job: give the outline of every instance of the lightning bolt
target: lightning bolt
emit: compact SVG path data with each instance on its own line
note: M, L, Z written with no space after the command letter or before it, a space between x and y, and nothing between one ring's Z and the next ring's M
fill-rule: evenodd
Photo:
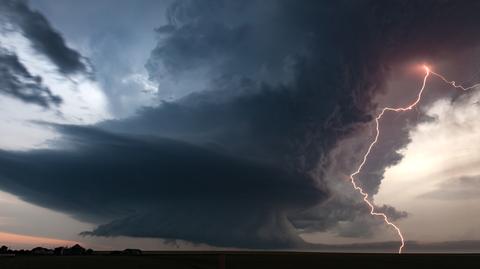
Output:
M417 97L412 103L408 104L404 107L384 107L375 119L375 126L376 132L373 140L370 144L367 151L363 156L362 162L359 165L355 172L350 175L350 180L353 187L357 192L363 196L363 200L370 209L370 215L375 216L382 217L385 223L395 230L401 242L398 252L400 255L405 245L404 237L399 227L389 220L388 216L384 213L376 211L376 209L373 203L369 201L369 194L364 191L361 187L357 185L355 178L362 170L365 165L370 154L373 148L378 142L380 134L380 121L386 112L405 112L413 109L421 100L426 86L427 80L431 74L439 78L444 82L450 85L454 88L466 91L480 86L480 83L474 85L466 88L461 85L457 85L455 81L449 81L443 76L433 71L427 66L423 64L423 69L425 70L425 74L422 85L417 95Z

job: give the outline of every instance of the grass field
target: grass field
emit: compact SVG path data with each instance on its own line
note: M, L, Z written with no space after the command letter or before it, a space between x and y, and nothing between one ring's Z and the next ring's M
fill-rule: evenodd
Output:
M227 268L231 269L238 268L328 268L380 268L384 269L399 268L413 269L418 268L480 268L480 255L474 254L404 254L400 255L390 254L336 254L314 253L238 253L227 252L223 253L198 253L164 254L133 256L112 256L104 255L82 256L19 256L12 258L0 258L0 268L29 268L33 269L42 268L55 268L70 269L83 268L87 269L104 268L193 268L199 269L206 268Z

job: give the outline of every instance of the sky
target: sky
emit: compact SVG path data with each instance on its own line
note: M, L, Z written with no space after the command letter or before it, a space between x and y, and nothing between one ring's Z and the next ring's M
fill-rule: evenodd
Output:
M477 1L395 1L363 0L358 1L220 0L99 0L95 1L7 0L0 2L0 243L15 248L80 244L97 249L140 248L154 250L220 249L294 249L328 251L397 251L399 236L380 218L369 215L369 209L348 178L356 170L375 135L374 119L384 106L403 106L415 100L425 75L424 65L452 80L468 87L480 82L480 39L478 31ZM474 252L480 250L480 156L479 87L463 92L433 76L428 76L421 102L411 112L386 114L380 121L381 134L357 180L379 211L384 213L401 229L407 243L404 251Z

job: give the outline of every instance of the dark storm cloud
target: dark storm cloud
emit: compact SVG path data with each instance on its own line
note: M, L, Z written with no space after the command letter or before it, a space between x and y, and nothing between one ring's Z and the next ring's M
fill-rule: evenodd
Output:
M67 47L63 38L58 32L54 30L46 18L38 12L33 10L27 5L27 1L21 0L6 0L0 2L0 16L4 17L11 23L19 28L23 35L31 41L34 48L40 53L46 56L58 67L59 71L65 74L69 74L79 72L86 72L87 68L84 63L82 57L78 52Z
M296 228L302 229L303 232L331 231L343 237L367 237L372 235L378 229L378 225L384 225L383 219L373 218L369 213L369 208L363 203L357 203L353 201L347 201L343 200L338 197L331 197L328 201L304 211L291 215L290 219ZM407 212L399 211L389 205L384 205L376 209L380 212L383 212L388 215L391 221L395 221L399 219L407 217ZM338 225L340 221L342 224Z
M24 102L39 105L46 108L52 106L58 106L62 101L61 97L53 94L46 86L42 85L42 81L40 77L31 75L23 64L19 62L19 60L17 56L0 49L0 93L14 97Z
M476 14L480 3L471 1L210 1L176 1L168 11L169 24L158 28L159 42L147 64L151 78L161 82L165 77L182 80L193 70L203 70L206 75L198 80L198 85L208 85L207 90L193 94L176 101L140 111L136 117L100 124L108 133L89 128L61 127L62 132L76 146L67 150L39 150L21 153L2 152L0 170L2 187L32 202L67 212L76 216L105 224L87 234L107 236L124 235L145 237L176 238L222 246L245 247L287 247L297 244L296 228L311 231L334 231L345 236L364 236L369 234L371 227L364 225L366 212L355 198L348 200L332 197L324 204L326 182L343 180L325 173L329 162L318 165L345 137L365 127L375 106L370 99L380 93L389 74L389 67L417 58L428 59L446 55L451 48L465 49L478 43L469 36L476 33L480 17ZM398 155L380 150L376 165L370 166L362 183L371 194L377 190L385 167L399 161ZM386 205L381 209L396 219L406 215ZM401 147L406 140L391 142L392 152ZM357 160L344 158L349 163L344 174L348 174ZM357 223L364 226L338 226L339 221ZM121 132L129 134L116 135L108 132ZM151 137L139 139L132 135Z
M128 130L132 126L141 133L191 137L186 139L210 139L226 147L244 147L249 154L254 150L261 151L270 157L292 161L303 170L312 169L322 155L344 134L352 130L352 124L368 120L372 108L371 97L379 92L388 76L388 68L395 64L416 58L427 59L446 54L450 48L464 48L477 44L470 36L476 32L474 10L479 4L474 2L402 1L393 1L388 4L380 1L335 1L308 1L301 4L285 1L176 1L168 11L169 24L159 28L162 37L147 65L152 79L164 76L178 76L191 69L209 69L210 89L190 96L174 104L167 104L141 112L137 118L118 124L118 130ZM399 142L391 141L393 152L408 140L402 138ZM387 163L398 162L399 156L394 153L387 158ZM238 135L242 142L232 141L231 135ZM369 190L375 190L379 181L374 181ZM429 16L440 18L441 26ZM450 41L439 43L447 37ZM372 170L382 170L382 165Z
M345 135L362 126L357 124L368 121L374 105L369 100L381 91L391 66L415 59L427 60L445 56L452 49L467 48L478 43L470 36L477 31L478 20L474 10L478 3L467 1L461 3L448 1L356 1L309 1L298 3L291 1L213 1L178 1L168 10L169 24L158 28L161 38L147 65L151 77L158 80L170 76L180 79L192 70L207 70L205 79L210 86L209 90L190 95L175 103L166 103L156 108L146 109L130 120L104 124L108 128L119 131L173 137L196 143L209 144L250 158L267 160L293 170L309 172L315 169L319 162ZM362 184L369 193L376 193L386 167L400 161L400 156L395 152L408 142L408 128L388 130L396 139L387 140L379 147L361 175ZM321 230L338 230L336 224L340 220L355 222L359 217L352 212L366 212L356 200L337 201L333 199L321 206L315 219L310 218L309 228ZM406 216L406 212L399 212L386 205L385 210L395 219ZM299 227L307 228L300 214L294 218ZM329 179L320 173L317 180L321 181L342 179Z
M306 176L264 164L246 160L185 143L166 139L129 137L116 135L88 127L57 126L69 148L64 150L36 150L28 152L0 152L0 184L2 189L16 194L28 201L68 213L78 218L96 223L105 223L90 233L85 234L108 236L124 235L138 237L157 237L169 239L181 239L221 246L254 247L296 247L301 241L287 219L287 213L318 203L326 195Z
M405 126L405 122L414 122L421 119L414 114L410 115L400 115L392 113L384 116L382 119L382 129L381 138L376 147L372 150L368 160L362 172L358 176L358 178L362 179L362 187L366 189L370 193L377 193L384 174L387 167L395 165L401 160L402 156L398 151L400 149L410 142L409 132L410 130L409 126Z
M476 199L480 198L480 176L467 176L456 178L452 178L445 181L438 185L436 189L427 193L421 195L420 197L425 198L443 200L457 200L472 199Z

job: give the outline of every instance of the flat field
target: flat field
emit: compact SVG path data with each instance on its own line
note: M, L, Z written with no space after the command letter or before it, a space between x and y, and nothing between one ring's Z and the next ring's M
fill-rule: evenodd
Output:
M194 268L198 269L207 268L227 268L231 269L240 268L252 269L279 268L314 268L318 269L325 268L375 268L390 269L401 268L405 269L426 268L480 268L480 254L404 254L400 255L392 254L339 254L292 252L218 252L212 253L183 252L179 253L149 253L139 256L119 256L103 255L81 256L19 256L11 258L5 257L0 259L0 269L16 268L20 269L60 268L64 269L127 268Z

